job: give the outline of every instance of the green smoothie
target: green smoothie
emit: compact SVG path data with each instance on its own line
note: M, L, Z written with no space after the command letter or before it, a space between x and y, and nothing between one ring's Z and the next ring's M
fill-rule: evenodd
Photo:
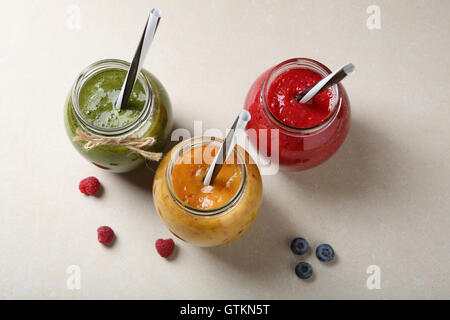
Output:
M77 129L81 129L88 135L94 135L114 138L131 137L141 138L146 137L153 137L156 143L143 149L147 151L161 152L172 130L172 113L171 104L167 92L160 81L144 68L135 84L128 103L119 111L114 106L126 76L129 65L126 61L109 59L96 62L83 71L77 79L67 99L65 106L64 120L67 134L75 148L88 160L98 167L114 172L125 172L133 170L144 163L145 159L137 153L121 145L101 145L89 150L84 148L86 141L73 141Z
M144 108L146 101L146 95L141 83L138 80L134 86L127 104L119 111L115 106L118 97L127 74L125 70L115 69L111 69L99 73L88 79L83 86L79 95L79 107L84 119L92 125L102 128L117 128L126 126L137 118Z

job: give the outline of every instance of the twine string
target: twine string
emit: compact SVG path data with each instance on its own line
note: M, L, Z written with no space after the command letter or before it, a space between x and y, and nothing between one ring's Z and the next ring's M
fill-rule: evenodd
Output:
M73 139L73 141L86 141L83 147L87 150L90 150L96 147L104 145L116 145L125 147L139 154L145 158L155 161L159 161L162 157L162 153L157 153L143 150L142 148L153 145L156 141L155 138L151 137L135 138L127 136L119 138L114 138L102 137L94 135L88 135L79 128L76 129L76 134Z

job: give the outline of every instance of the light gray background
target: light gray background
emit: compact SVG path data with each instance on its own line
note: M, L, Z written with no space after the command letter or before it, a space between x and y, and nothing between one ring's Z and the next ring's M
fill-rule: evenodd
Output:
M450 249L449 244L450 170L449 23L450 1L349 1L263 1L1 1L0 6L0 89L1 123L0 240L0 298L288 298L450 298ZM208 249L197 248L177 240L178 252L172 261L163 260L155 253L154 240L170 236L154 209L151 196L152 168L124 175L109 174L91 165L75 151L65 135L63 123L63 104L76 75L89 64L103 58L131 59L151 7L161 8L164 16L144 66L160 78L171 96L177 126L192 129L194 120L203 120L204 128L227 128L241 108L248 89L257 76L269 67L289 58L304 57L315 58L333 69L352 61L358 69L345 83L353 108L352 125L348 138L337 154L322 166L306 172L263 177L265 190L263 206L255 223L240 239L223 247ZM315 277L311 282L297 279L292 269L300 259L289 251L289 239L302 235L314 246L323 242L331 243L337 252L337 262L328 267L310 255L306 259L314 268ZM97 175L106 189L100 198L82 196L78 190L78 181L89 175ZM109 224L119 237L112 249L103 248L96 240L96 227ZM66 267L77 264L81 269L81 290L67 290ZM381 290L366 289L367 267L373 263L381 268ZM368 30L366 8L373 4L381 7L381 30ZM71 29L68 11L74 3L81 9L80 29Z

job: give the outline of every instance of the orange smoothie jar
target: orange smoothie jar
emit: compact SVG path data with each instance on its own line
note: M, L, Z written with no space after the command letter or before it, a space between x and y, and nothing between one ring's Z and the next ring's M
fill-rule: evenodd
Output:
M245 232L253 222L257 215L262 201L262 181L258 167L247 152L241 146L236 146L232 155L228 158L211 186L205 186L202 181L213 159L223 140L212 137L196 137L184 141L175 146L162 160L155 174L153 185L153 200L158 213L170 231L179 238L194 245L207 247L225 244L235 239Z

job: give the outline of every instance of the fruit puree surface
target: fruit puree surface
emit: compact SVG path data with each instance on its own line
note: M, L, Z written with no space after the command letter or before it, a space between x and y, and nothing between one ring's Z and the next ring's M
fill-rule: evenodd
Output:
M82 88L79 97L79 105L83 118L92 125L102 128L119 128L127 125L136 119L142 111L146 102L146 95L141 83L137 81L130 96L128 103L122 107L120 111L116 109L114 105L117 100L126 76L126 71L119 69L111 69L97 73L88 79Z
M238 191L241 184L241 170L236 162L232 163L225 163L219 172L212 185L207 186L203 184L203 179L210 165L207 154L214 158L216 148L209 150L210 146L199 146L182 155L177 163L174 167L172 175L173 186L176 194L185 204L196 209L205 210L214 209L222 206L228 203Z
M332 95L330 89L325 90L306 103L300 103L295 100L295 95L321 80L322 76L310 70L302 69L291 69L279 75L272 83L268 92L268 107L271 112L278 120L287 125L299 128L305 128L315 126L327 118L333 106L330 103Z

